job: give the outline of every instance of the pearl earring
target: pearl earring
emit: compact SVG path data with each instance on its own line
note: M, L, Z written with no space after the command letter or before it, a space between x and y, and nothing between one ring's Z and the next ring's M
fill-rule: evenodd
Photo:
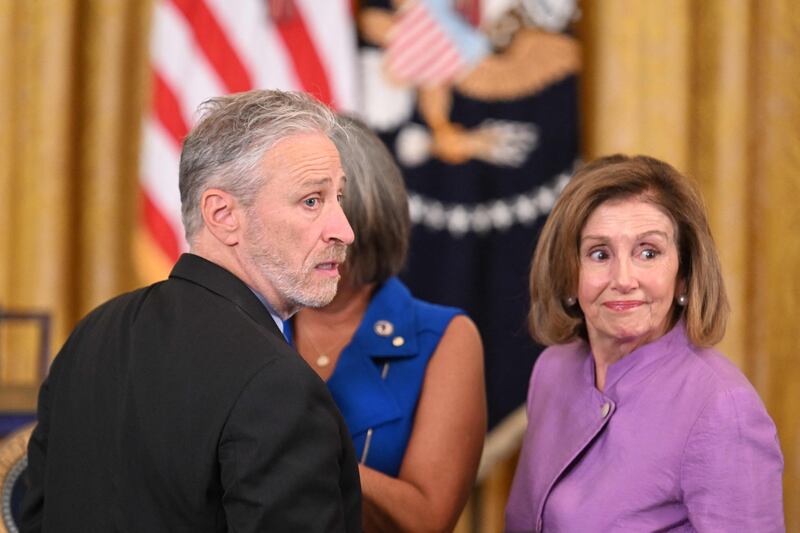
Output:
M688 298L686 294L682 294L677 297L677 302L679 306L686 306L688 302Z
M576 298L571 296L570 296L565 299L565 304L569 307L570 307L574 306L576 302Z

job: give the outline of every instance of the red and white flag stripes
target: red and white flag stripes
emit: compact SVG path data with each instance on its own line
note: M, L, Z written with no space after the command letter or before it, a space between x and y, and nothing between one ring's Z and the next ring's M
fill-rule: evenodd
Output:
M140 173L142 205L135 252L140 273L146 282L163 279L180 253L186 249L180 218L180 202L178 188L178 163L182 141L195 119L197 106L208 97L257 88L305 90L336 109L350 111L355 110L357 100L356 41L351 0L157 0L154 10L151 40L152 98L144 124Z

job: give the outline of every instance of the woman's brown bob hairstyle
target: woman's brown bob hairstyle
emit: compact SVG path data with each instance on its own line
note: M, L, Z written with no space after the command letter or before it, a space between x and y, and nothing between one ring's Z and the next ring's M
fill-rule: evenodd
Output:
M668 164L647 156L612 155L592 161L579 169L562 192L544 226L536 248L530 274L531 309L529 319L531 334L538 341L546 345L560 344L580 338L588 341L585 319L579 305L568 306L564 300L577 294L580 267L579 244L581 233L588 218L598 206L610 200L639 198L656 206L671 218L675 227L679 258L678 278L685 282L688 303L684 308L674 303L670 328L683 316L688 337L696 346L712 346L724 336L729 309L718 257L708 224L701 196L692 182Z
M383 282L400 271L404 265L410 236L410 218L407 194L401 172L385 145L367 126L354 118L340 117L343 128L333 132L332 139L339 152L343 169L347 179L342 207L355 233L355 240L349 248L344 274L354 286Z

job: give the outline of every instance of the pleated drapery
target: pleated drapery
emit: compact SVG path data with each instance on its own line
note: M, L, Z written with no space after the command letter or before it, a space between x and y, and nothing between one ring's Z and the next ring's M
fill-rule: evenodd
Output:
M49 352L54 354L81 316L102 301L136 285L130 250L137 203L136 166L139 148L138 139L146 87L146 38L150 6L145 2L125 1L0 0L0 310L50 313L53 327ZM0 405L0 410L30 410L40 376L35 356L36 330L21 323L0 328L0 383L5 391L18 390L12 405Z
M796 334L800 316L800 128L800 91L795 80L800 79L800 5L790 0L747 1L743 0L603 0L583 3L584 16L580 24L586 58L583 91L584 146L587 158L614 152L649 154L666 160L699 182L706 200L732 306L732 314L727 333L719 348L746 373L758 390L777 425L785 460L784 493L787 531L800 531L800 418L800 335Z
M777 426L785 459L784 504L787 531L800 531L800 417L800 336L797 332L800 315L800 94L796 80L800 78L800 5L790 0L586 0L581 3L582 16L575 26L583 47L582 100L582 145L585 159L618 152L651 155L665 160L698 181L704 194L732 306L732 314L726 335L718 348L731 358L756 386ZM511 471L505 464L494 470L471 504L481 532L503 531L498 498L486 494L489 487L501 496L510 482Z

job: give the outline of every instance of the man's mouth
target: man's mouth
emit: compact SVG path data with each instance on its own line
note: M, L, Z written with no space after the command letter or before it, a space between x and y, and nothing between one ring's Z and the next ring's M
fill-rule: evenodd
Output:
M328 273L338 273L338 268L346 261L346 248L342 247L341 248L337 247L330 250L325 254L327 257L322 258L322 261L317 262L314 268L319 271L322 271Z
M317 269L324 270L328 270L332 271L334 270L338 271L339 262L326 262L322 263L319 263L316 267Z

